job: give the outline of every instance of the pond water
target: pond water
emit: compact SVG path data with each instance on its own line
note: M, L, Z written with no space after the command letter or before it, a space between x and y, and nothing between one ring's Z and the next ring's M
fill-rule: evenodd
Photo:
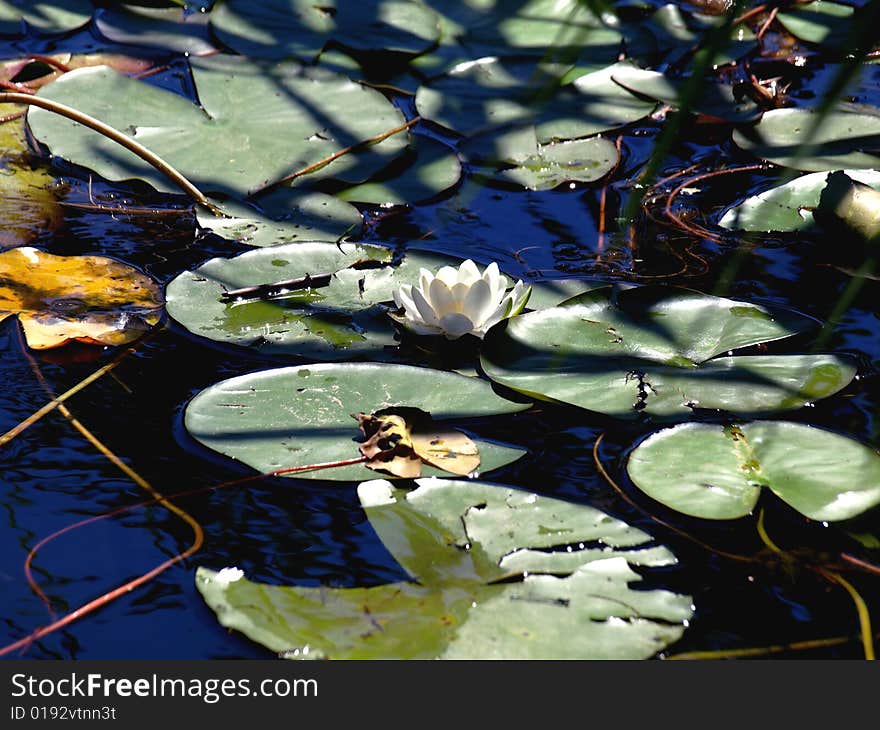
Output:
M360 205L366 223L358 241L498 263L502 270L529 281L570 277L591 282L661 283L791 309L824 324L849 292L855 294L818 349L855 357L859 374L843 391L783 417L841 432L877 449L880 347L877 280L853 277L865 255L815 234L722 235L720 240L701 238L670 224L663 216L664 196L685 177L660 187L646 205L657 221L642 215L631 229L617 219L635 176L650 158L662 121L647 119L618 130L622 161L609 179L539 191L479 180L467 166L461 183L426 203L396 208ZM681 639L663 655L841 639L777 655L804 658L862 658L856 607L848 593L808 566L817 562L839 565L841 552L878 563L880 536L877 509L843 523L827 524L808 520L768 492L762 495L763 523L771 540L801 558L790 564L775 559L759 535L754 517L716 522L684 517L639 493L622 468L630 449L659 426L647 420L624 422L562 404L542 403L510 417L471 419L464 426L470 433L527 448L528 455L485 478L593 506L644 530L675 552L678 564L644 571L646 585L692 595L696 611ZM181 498L179 502L203 527L206 539L198 553L90 615L38 640L14 656L51 659L268 658L273 653L219 625L193 584L195 567L239 566L251 580L287 585L371 586L407 578L375 534L358 502L355 485L342 482L269 478ZM195 394L224 378L303 360L207 343L170 319L113 370L67 402L72 414L159 491L168 494L233 480L253 473L197 444L183 429L182 410ZM1 448L0 646L19 640L53 616L25 579L22 564L37 541L79 520L144 500L144 492L83 438L63 415L55 411ZM187 199L153 192L141 184L108 183L68 164L38 162L55 176L64 221L29 244L58 255L99 254L128 262L163 284L214 256L231 257L248 248L198 230ZM81 527L45 544L34 561L34 575L58 616L171 558L191 543L191 528L156 504ZM0 325L0 432L12 428L49 400L78 382L112 357L113 351L79 344L40 353L26 349L13 318ZM730 142L730 124L691 119L685 123L657 175L661 179L695 165L694 174L756 161ZM701 180L675 202L678 215L712 229L728 207L784 178L781 169L767 168ZM4 56L90 51L110 45L93 25L59 38L12 39L0 43ZM136 49L172 66L149 81L176 90L185 60L162 53ZM847 573L876 613L877 575ZM456 136L422 121L411 131L455 146ZM815 330L786 343L793 351L809 351L817 343ZM416 114L411 98L389 92L410 119ZM593 450L599 437L598 459L622 491L616 491L598 468ZM876 89L867 88L861 102L880 104ZM126 213L124 208L156 208L161 214ZM760 557L752 562L732 560L721 553ZM821 60L811 56L811 68L822 70Z

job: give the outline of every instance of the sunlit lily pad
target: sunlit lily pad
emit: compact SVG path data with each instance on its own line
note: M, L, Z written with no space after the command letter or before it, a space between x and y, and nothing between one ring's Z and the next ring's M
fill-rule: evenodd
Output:
M229 217L219 217L200 207L196 211L199 226L225 238L252 246L271 246L298 241L336 241L345 234L355 235L360 229L363 217L355 207L332 196L314 192L303 192L287 188L283 188L261 198L259 210L255 207L234 201L218 202L219 208Z
M133 341L158 322L162 315L162 299L160 287L155 281L130 266L108 258L96 256L57 256L29 247L21 247L0 253L0 321L11 316L17 316L29 346L35 349L46 349L60 346L75 340L93 344L118 345Z
M26 29L33 29L40 33L50 34L66 32L82 26L90 20L94 9L91 0L0 0L0 35L19 35L24 33Z
M248 58L224 56L190 59L200 105L172 92L135 80L101 67L70 72L40 91L40 95L72 106L126 132L171 164L204 191L243 196L328 158L332 154L401 126L404 116L379 92L327 71L294 63L261 65ZM107 139L64 118L34 107L27 114L32 131L54 154L91 169L110 180L143 179L161 191L179 192L172 182L142 160ZM406 133L394 135L360 153L344 154L320 170L321 175L341 173L357 168L363 179L386 164L407 146ZM366 156L376 159L370 170L360 170Z
M721 355L736 349L784 338L810 327L810 321L789 314L775 313L756 305L685 290L643 286L616 293L606 287L577 297L556 308L521 315L491 329L483 344L482 361L485 372L492 380L535 398L557 400L621 418L637 417L640 413L663 418L688 416L695 409L717 409L739 413L761 413L792 409L837 392L853 379L855 368L848 360L830 355Z
M734 122L752 121L760 115L760 110L756 103L746 96L737 97L731 85L703 82L700 87L698 96L693 100L693 106L689 111L696 112ZM613 80L632 92L652 98L678 108L682 106L681 94L685 83L678 79L673 79L664 74L621 64L620 68L612 76Z
M330 40L350 49L364 51L393 51L415 54L423 52L436 43L439 33L437 16L426 4L416 0L361 0L354 2L338 0L316 3L311 0L262 0L256 4L249 0L225 0L213 9L210 20L213 33L224 43L237 52L258 58L282 59L292 57L311 61Z
M155 47L198 55L217 51L216 46L211 40L208 30L208 17L206 13L188 11L182 8L166 8L142 7L135 4L120 4L103 9L96 16L96 26L102 35L115 42L139 46Z
M431 138L414 134L411 147L387 168L367 182L341 191L337 196L343 200L381 205L399 205L414 204L430 199L457 184L461 176L462 168L457 154L447 146Z
M427 368L372 363L318 364L267 370L225 380L202 391L187 406L184 425L191 436L204 445L264 473L291 467L359 458L358 442L362 435L352 414L369 413L394 406L421 409L454 429L463 418L518 412L529 406L498 397L485 380ZM480 472L485 473L516 460L526 452L473 437L480 454ZM375 478L376 472L358 464L290 475L298 478L355 481ZM437 476L445 472L426 465L421 473Z
M458 265L461 261L445 256L413 251L406 254L398 265L392 265L392 252L385 248L344 243L338 246L323 242L302 242L250 251L232 259L214 258L191 272L184 272L172 281L167 287L168 313L192 332L215 341L251 347L267 353L296 354L317 359L343 359L381 352L384 347L396 344L394 326L380 302L390 302L397 286L417 283L421 267L434 271L445 265ZM329 286L291 291L270 299L244 298L240 301L223 302L224 291L332 272ZM379 268L345 268L367 260L378 262Z
M766 421L734 425L684 424L660 431L647 438L630 455L627 466L630 477L642 491L671 508L689 515L711 519L732 519L746 516L754 510L763 489L767 488L792 507L811 519L822 521L848 520L880 503L880 454L864 445L841 435L799 423Z
M583 76L569 86L558 88L559 78L551 73L543 72L532 63L505 61L491 57L458 65L447 74L418 89L415 101L420 115L463 134L469 135L509 125L524 126L533 123L539 143L584 137L621 126L650 114L656 104L639 99L611 80L611 74L618 68L617 64L600 71Z
M366 588L292 587L272 586L199 568L195 584L222 624L291 659L645 659L680 638L693 611L690 597L663 590L640 588L641 576L630 567L674 564L674 556L644 533L591 507L569 503L501 485L469 481L421 479L415 492L394 491L387 481L362 483L357 491L374 530L412 580Z
M618 164L619 154L614 143L605 138L597 137L587 139L536 145L534 153L513 166L498 171L496 176L500 179L519 184L530 190L550 190L566 182L591 182L601 179L613 170Z
M880 156L872 153L880 148L880 115L840 111L832 112L824 117L810 139L810 146L802 149L807 140L807 135L816 122L816 112L807 109L787 108L766 112L759 123L752 127L740 128L735 131L733 137L735 144L757 156L776 164L806 171L829 171L848 168L880 168Z
M802 40L831 47L840 48L847 40L851 41L855 30L853 20L854 8L847 5L823 0L809 3L795 5L790 9L779 12L776 17L779 22L790 32Z
M734 230L759 231L765 232L776 231L793 231L812 230L816 228L812 210L819 204L821 192L825 188L828 172L818 172L801 176L794 180L775 187L747 199L727 211L718 222L720 226ZM850 177L880 190L880 170L845 170L844 172Z

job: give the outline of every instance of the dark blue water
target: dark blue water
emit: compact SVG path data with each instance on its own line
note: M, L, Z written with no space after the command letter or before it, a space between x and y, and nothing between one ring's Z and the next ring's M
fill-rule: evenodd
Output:
M721 242L699 241L673 228L642 222L631 237L614 223L631 177L649 157L656 129L651 123L623 130L623 162L606 191L606 234L598 235L601 184L579 185L539 194L483 185L467 179L440 200L381 218L367 207L367 242L440 251L486 263L493 260L511 274L530 279L572 277L601 281L661 282L794 309L824 322L850 283L863 255L805 235ZM466 425L474 433L528 447L528 456L490 475L490 479L593 505L635 524L669 545L680 559L678 566L647 572L647 587L662 586L694 596L697 612L682 640L668 652L759 646L841 636L855 639L840 646L793 654L802 657L861 657L855 609L846 593L809 570L730 561L703 547L751 555L763 549L752 519L716 524L678 516L634 491L621 470L628 448L654 429L650 424L620 424L570 406L542 405L509 418L475 420ZM34 658L109 659L267 657L269 652L220 627L194 588L194 568L237 565L252 579L283 584L347 586L380 584L405 577L368 526L351 484L269 479L178 500L203 526L207 541L197 555L89 616L31 645L23 655ZM71 411L117 454L165 494L233 480L250 472L194 444L181 429L181 411L193 394L222 379L284 362L205 344L170 322L114 371L69 401ZM56 412L41 420L0 451L0 647L49 622L50 613L24 580L23 561L38 540L75 521L144 500L145 494L91 446ZM60 537L41 550L34 564L36 577L58 615L83 604L185 549L193 539L189 527L158 505L98 522ZM210 236L198 237L190 213L140 217L67 207L63 225L32 245L54 253L108 255L135 265L162 283L213 256L232 256L245 249ZM785 417L836 430L878 447L879 354L877 281L866 280L822 349L856 356L860 376L840 394ZM82 345L45 353L26 352L13 319L0 323L0 433L14 426L50 399L35 373L39 369L56 393L65 391L113 355ZM768 494L761 504L772 539L787 548L833 556L844 550L876 560L878 553L859 546L851 533L880 534L876 511L844 525L824 526L809 522ZM728 146L728 127L687 127L663 167L662 176L698 162L706 168L752 161ZM681 208L709 227L733 203L774 183L777 172L718 177L684 200ZM68 183L66 201L171 208L185 207L185 201L126 186L88 185L82 171L57 166L52 172ZM597 471L591 449L602 433L601 461L640 509L613 490ZM76 50L103 45L90 30L55 45ZM854 577L868 600L877 596L876 579ZM27 46L45 52L55 49L35 41L5 46L10 56ZM180 81L172 71L153 79L172 88ZM796 344L808 350L813 340L805 336Z

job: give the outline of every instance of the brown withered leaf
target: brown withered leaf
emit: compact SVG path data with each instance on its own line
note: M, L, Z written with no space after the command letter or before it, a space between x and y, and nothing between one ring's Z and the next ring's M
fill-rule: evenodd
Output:
M440 426L429 414L417 408L401 407L381 410L369 415L362 413L352 416L358 420L364 439L359 448L362 454L368 458L364 466L404 478L414 478L420 476L423 463L457 475L468 475L478 468L480 461L478 448L470 438L461 432Z
M109 258L97 256L57 256L29 247L19 247L0 253L0 321L14 315L18 316L28 345L36 350L57 347L73 340L100 345L122 345L136 339L161 320L163 304L161 289L154 280L132 267Z

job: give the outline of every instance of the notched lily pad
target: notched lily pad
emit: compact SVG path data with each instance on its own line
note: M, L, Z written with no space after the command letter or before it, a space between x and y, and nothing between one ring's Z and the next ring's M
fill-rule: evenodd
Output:
M94 9L91 0L0 0L0 35L23 35L32 29L41 34L63 33L82 26L90 20Z
M101 67L72 71L39 91L41 96L70 105L124 132L164 159L205 192L237 197L247 196L283 178L314 167L314 173L302 173L295 182L332 175L357 183L385 166L408 145L405 131L318 166L332 155L403 125L403 115L379 92L322 69L294 63L261 64L247 58L221 55L189 59L199 104L180 95ZM179 192L166 177L132 153L87 128L33 106L27 116L34 135L56 155L93 170L108 180L142 179L160 191Z
M133 3L119 3L112 7L104 8L96 15L96 27L103 36L118 43L158 48L196 55L211 53L218 50L212 41L208 29L208 14L184 8L143 7Z
M438 427L445 430L465 418L517 412L530 406L496 396L487 381L448 372L410 366L369 363L319 364L262 371L222 381L199 393L185 409L185 426L190 435L204 445L266 473L290 467L354 459L361 456L359 430L351 414L384 412L388 409L417 409L431 414ZM492 471L521 457L525 451L475 438L482 472ZM355 481L373 478L375 473L360 463L353 465L291 475L298 478ZM432 476L445 473L424 463L422 473Z
M874 152L880 148L880 115L860 113L856 111L836 111L826 114L816 126L817 112L807 109L788 108L772 110L764 113L759 123L751 127L737 129L732 136L735 143L756 156L777 164L805 171L830 171L847 168L880 168L880 157ZM810 129L814 133L808 140Z
M680 289L656 287L638 287L614 293L611 288L598 289L550 309L521 315L489 331L480 356L485 372L492 380L535 398L561 401L624 419L644 414L662 418L682 417L702 408L740 413L761 413L793 409L835 393L849 383L856 371L849 360L831 355L721 355L736 349L785 338L811 326L810 320L787 313L770 311L761 306Z
M791 9L781 11L777 15L777 20L792 34L805 41L830 47L845 48L845 41L852 41L855 30L853 20L854 8L843 4L823 0L815 2L795 4Z
M630 565L657 566L676 562L674 556L644 533L591 507L569 503L501 485L470 481L421 479L417 490L406 493L381 480L362 483L357 491L371 523L384 544L413 580L368 588L284 587L258 583L199 568L195 584L222 624L291 659L603 659L647 658L679 638L693 612L691 598L664 590L639 588L640 577Z
M648 495L673 509L689 515L711 519L733 519L745 516L752 512L765 487L796 510L813 520L835 521L853 518L880 503L880 455L863 444L838 434L803 424L780 421L765 421L736 425L682 424L652 434L633 451L628 460L627 470L634 483Z
M160 320L162 313L161 291L157 283L132 267L108 258L96 256L56 256L28 247L21 247L0 253L0 320L17 315L29 347L36 349L46 349L60 346L74 340L93 344L120 345L136 340Z
M757 119L761 112L757 104L746 96L737 96L733 87L729 85L705 82L700 87L700 92L689 111L699 113L733 122L745 122ZM620 68L612 75L613 80L632 92L652 98L680 109L682 105L681 95L684 85L683 81L671 78L659 72L645 70L621 64Z
M218 202L218 206L227 217L220 217L200 207L196 208L196 219L200 227L211 231L221 237L252 246L272 246L299 241L335 241L346 235L356 236L362 225L362 216L355 207L332 196L315 192L303 192L287 188L282 188L260 199L259 208L233 200Z
M412 54L422 53L435 44L439 36L438 16L425 4L417 0L360 0L353 2L342 0L327 0L318 4L312 0L262 0L256 5L250 0L225 0L214 8L210 17L212 31L220 40L234 50L253 57L276 59L294 57L312 61L330 41L353 51L389 51Z
M180 274L167 287L168 313L191 332L218 342L253 347L267 353L300 355L317 359L343 359L381 352L384 347L396 345L395 330L382 303L392 301L394 292L400 285L417 283L421 267L434 271L445 265L458 265L460 261L446 256L412 251L396 262L390 249L375 246L310 241L270 247L248 252L232 259L212 259L193 271ZM267 284L254 295L230 299L225 292ZM301 279L307 275L322 282L299 288L277 283Z
M726 211L718 223L721 227L736 230L771 232L807 231L816 229L813 211L819 204L821 195L827 184L828 172L818 172L804 175L751 197ZM880 191L880 170L842 170L847 177Z

